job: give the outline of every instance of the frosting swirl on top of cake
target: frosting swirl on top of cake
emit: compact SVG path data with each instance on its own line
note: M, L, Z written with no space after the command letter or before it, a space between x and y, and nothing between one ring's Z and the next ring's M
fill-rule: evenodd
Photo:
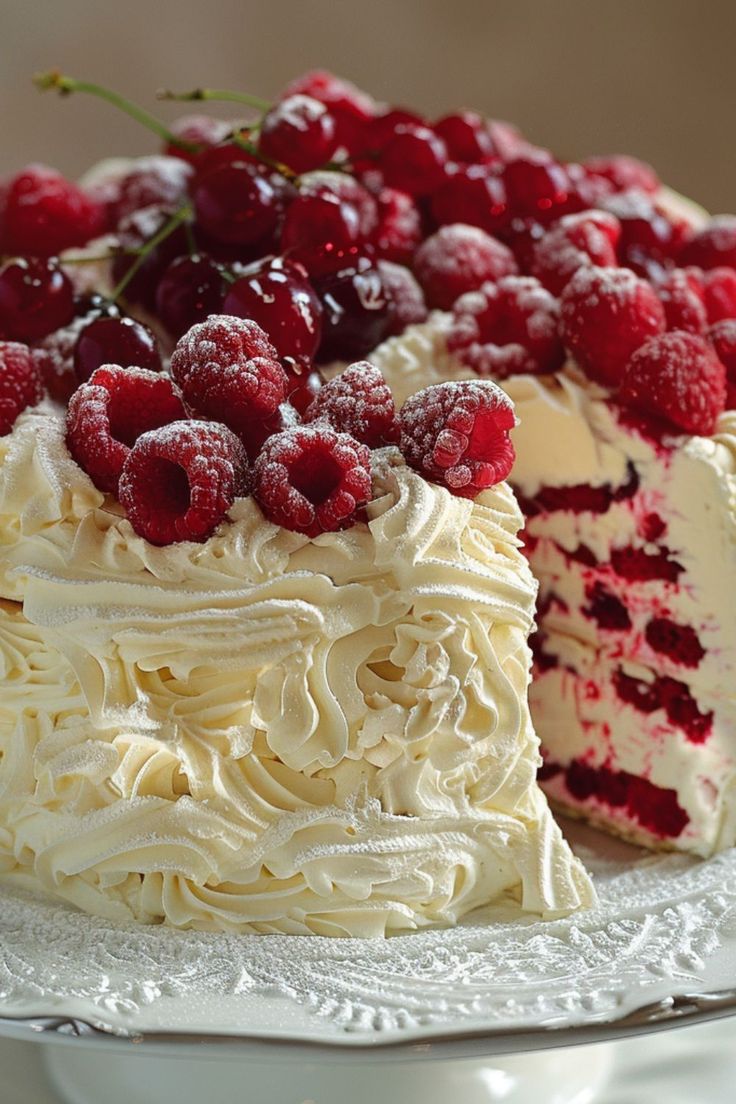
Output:
M0 552L3 594L20 605L2 621L27 625L53 660L42 711L31 710L24 686L4 692L2 736L6 761L25 762L24 769L5 777L1 798L4 866L95 912L200 927L364 935L455 920L473 907L501 897L543 914L561 914L593 899L587 876L570 854L534 782L538 753L525 702L535 586L515 538L521 515L504 484L469 502L413 473L392 448L375 453L374 492L366 523L311 539L268 523L252 499L238 499L229 520L208 542L157 549L141 539L66 454L61 419L44 410L25 415L5 442L0 479Z

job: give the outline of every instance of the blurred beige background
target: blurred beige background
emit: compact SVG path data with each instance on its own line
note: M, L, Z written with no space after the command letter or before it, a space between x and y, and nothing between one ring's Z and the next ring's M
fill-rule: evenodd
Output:
M736 104L736 2L729 0L314 0L0 0L0 92L3 109L0 174L36 158L76 174L98 157L152 148L153 140L110 108L83 98L62 101L35 93L28 80L32 72L56 66L76 76L106 82L171 118L177 109L154 104L154 91L161 86L187 88L202 85L238 87L269 96L300 71L320 64L352 78L382 99L415 106L433 116L455 106L473 106L495 116L513 119L533 138L569 158L625 149L653 162L670 184L698 198L713 211L736 210L736 161L733 115Z

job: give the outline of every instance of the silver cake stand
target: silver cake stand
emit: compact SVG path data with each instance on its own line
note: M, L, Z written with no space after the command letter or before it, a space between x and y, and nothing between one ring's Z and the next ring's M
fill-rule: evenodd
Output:
M450 1101L466 1104L581 1104L593 1100L606 1078L615 1042L633 1035L736 1013L736 849L703 863L680 856L650 856L587 829L573 828L568 835L595 876L601 906L567 920L543 923L498 909L476 913L458 928L370 941L278 936L237 936L122 925L89 917L5 883L0 889L0 1030L7 1036L36 1041L54 1088L68 1104L349 1104L446 1104Z

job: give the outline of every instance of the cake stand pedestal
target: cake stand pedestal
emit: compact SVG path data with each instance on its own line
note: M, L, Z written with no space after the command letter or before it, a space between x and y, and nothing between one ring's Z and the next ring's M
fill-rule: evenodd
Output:
M240 1059L231 1054L172 1056L99 1052L95 1048L79 1049L66 1046L45 1047L45 1063L50 1082L65 1104L260 1104L392 1104L588 1104L595 1100L608 1075L613 1047L605 1044L498 1058L391 1061L372 1060L333 1064L322 1058L298 1062Z

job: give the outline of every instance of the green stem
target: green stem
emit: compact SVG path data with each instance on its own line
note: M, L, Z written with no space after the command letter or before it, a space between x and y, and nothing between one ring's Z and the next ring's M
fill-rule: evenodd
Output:
M137 252L136 260L131 266L114 289L110 297L113 301L117 301L122 295L145 261L155 248L170 236L181 223L186 221L192 215L192 209L190 205L186 204L176 212L172 216L152 238L148 239L144 245Z
M206 101L233 102L243 104L262 112L269 111L272 105L268 101L250 94L236 91L217 89L200 88L182 93L177 93L163 88L157 92L157 98L161 100L183 102L201 102Z
M100 85L84 81L80 81L54 70L35 75L33 82L40 91L56 90L60 95L70 95L74 93L86 93L108 102L135 120L154 133L165 142L190 152L196 152L199 147L176 136L158 119L147 111L118 94Z

